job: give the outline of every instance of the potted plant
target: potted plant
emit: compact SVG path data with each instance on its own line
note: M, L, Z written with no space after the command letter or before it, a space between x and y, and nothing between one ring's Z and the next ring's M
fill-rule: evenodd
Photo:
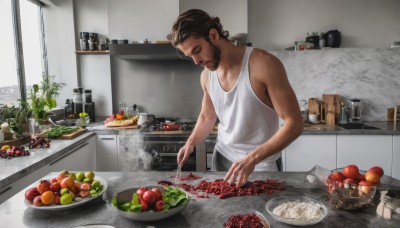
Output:
M20 104L19 107L11 106L12 107L5 106L0 109L0 123L2 123L6 122L9 126L11 130L15 133L15 138L19 139L20 138L24 136L24 133L28 132L28 119L31 115L31 110L29 109L29 105L25 102L18 100Z
M49 120L49 116L48 111L49 111L57 106L55 97L59 95L59 90L67 84L54 82L55 77L47 74L42 74L42 80L38 86L38 84L34 84L30 91L28 99L30 100L30 107L35 122L34 126L51 126L51 122ZM41 129L38 130L41 132Z

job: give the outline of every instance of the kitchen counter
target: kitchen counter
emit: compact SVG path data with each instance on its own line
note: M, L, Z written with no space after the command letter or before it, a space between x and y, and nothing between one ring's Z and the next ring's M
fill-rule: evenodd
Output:
M78 145L81 144L91 137L92 137L96 134L92 132L87 132L73 139L65 140L61 140L55 139L51 140L50 148L36 149L29 149L30 153L30 156L26 156L16 157L9 159L0 159L0 189L15 181L16 181L34 171L55 160L60 157L65 153L72 149Z
M270 195L266 195L234 197L221 200L216 196L210 195L210 198L192 198L185 210L179 214L163 220L151 222L135 222L119 216L111 205L113 195L128 188L152 185L157 185L157 181L164 180L172 180L176 172L131 172L127 173L117 172L96 172L96 175L102 177L107 180L108 188L103 197L76 208L63 211L44 211L28 208L24 203L24 193L29 187L20 192L0 205L0 214L2 227L72 227L90 224L108 224L118 228L127 227L172 227L176 228L183 227L222 227L218 221L218 217L228 211L239 209L254 209L260 211L271 223L271 227L292 227L276 221L271 217L265 209L266 202L270 199L283 196L305 195L325 203L329 211L325 219L314 227L372 227L376 228L385 227L400 227L400 215L396 213L390 221L376 216L376 206L356 212L352 212L335 209L328 203L324 186L320 182L312 184L305 181L307 173L283 172L254 172L249 180L256 180L275 179L286 182L285 191L276 191ZM210 172L204 173L198 172L194 174L210 180L223 178L225 172ZM51 173L41 179L48 179L57 175L57 173ZM194 185L200 180L189 182Z
M304 129L302 133L304 135L400 135L400 123L394 124L393 122L379 121L367 121L363 123L365 123L375 127L380 128L375 130L367 129L369 130L355 129L345 129L337 125L333 127L329 127L325 124L316 124L304 123ZM130 134L143 133L143 130L141 128L137 129L128 129L109 128L105 127L103 122L97 122L93 123L90 123L87 128L89 131L93 131L100 135L121 134ZM177 134L190 135L191 132L173 131L165 131L163 132L147 132L144 134ZM217 135L218 131L212 131L209 135Z

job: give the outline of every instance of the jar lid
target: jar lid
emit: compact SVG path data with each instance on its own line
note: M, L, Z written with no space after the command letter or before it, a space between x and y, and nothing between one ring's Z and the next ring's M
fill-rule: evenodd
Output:
M89 93L93 92L89 89L84 90L85 93Z

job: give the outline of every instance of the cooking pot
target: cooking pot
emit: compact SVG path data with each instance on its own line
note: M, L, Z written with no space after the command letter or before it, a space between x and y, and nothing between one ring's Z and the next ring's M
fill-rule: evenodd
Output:
M139 116L139 118L137 124L140 125L144 125L148 123L153 121L155 118L155 116L151 114L144 113L140 113Z
M340 47L341 41L341 33L336 28L335 30L331 30L329 31L325 34L326 42L327 47L336 48Z

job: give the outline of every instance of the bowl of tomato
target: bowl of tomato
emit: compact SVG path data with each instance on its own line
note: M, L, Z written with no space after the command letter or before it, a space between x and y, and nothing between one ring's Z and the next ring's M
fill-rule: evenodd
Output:
M165 187L161 186L143 186L141 187L129 188L114 195L112 202L112 205L119 215L130 220L139 221L154 221L167 218L179 213L186 208L189 203L190 199L187 193L183 189L170 186Z

